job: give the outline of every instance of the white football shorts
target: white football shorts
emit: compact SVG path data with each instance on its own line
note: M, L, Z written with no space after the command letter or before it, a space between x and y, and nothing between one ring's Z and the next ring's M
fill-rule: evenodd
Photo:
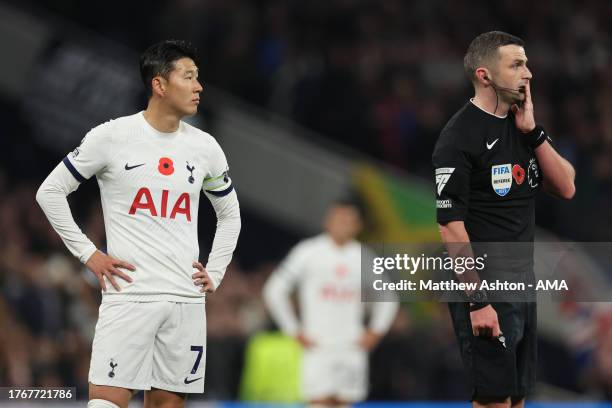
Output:
M206 356L206 326L205 305L201 303L179 303L163 301L153 302L126 302L106 302L100 306L98 321L95 330L89 375L89 382L96 385L105 385L137 390L148 390L154 388L183 393L203 393Z
M366 399L368 388L368 354L358 346L350 346L342 349L335 348L312 348L304 350L303 359L302 396L306 401L310 401L332 397L348 402L357 402Z

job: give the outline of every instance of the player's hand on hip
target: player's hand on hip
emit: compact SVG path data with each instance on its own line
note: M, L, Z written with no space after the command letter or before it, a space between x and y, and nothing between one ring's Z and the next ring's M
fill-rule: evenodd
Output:
M314 341L313 341L302 333L301 332L297 334L295 338L302 347L306 349L310 348L316 345Z
M473 334L474 336L493 337L498 337L501 333L497 313L491 305L489 305L481 309L470 312L470 316Z
M102 252L97 250L87 261L85 265L95 274L103 291L107 291L106 283L104 277L106 277L117 291L122 291L116 281L115 276L117 276L130 283L133 282L132 278L117 268L121 268L133 271L137 268L127 262L116 259Z
M523 133L528 133L532 131L536 126L535 118L534 113L534 107L531 96L530 87L530 82L528 81L525 86L525 98L523 102L520 107L516 104L511 106L512 111L515 117L515 124L518 129Z
M362 335L359 341L359 346L366 351L370 351L375 348L380 341L381 335L371 330L366 330Z
M196 261L191 265L198 270L198 271L191 275L194 281L194 285L201 286L200 293L210 293L214 292L216 288L215 288L213 283L204 266L199 262Z

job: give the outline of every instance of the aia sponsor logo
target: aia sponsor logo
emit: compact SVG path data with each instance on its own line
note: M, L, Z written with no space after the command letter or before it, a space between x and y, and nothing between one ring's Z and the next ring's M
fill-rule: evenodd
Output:
M142 187L137 192L130 207L129 214L134 216L137 211L147 213L153 217L157 217L174 219L178 216L184 216L188 222L191 222L190 201L190 194L185 192L180 194L175 200L169 201L169 190L162 190L161 201L156 204L153 198L150 190L146 187ZM170 202L173 205L168 212Z
M338 286L331 284L327 284L321 288L321 292L320 293L323 300L335 302L342 302L355 300L358 295L358 293L355 289Z

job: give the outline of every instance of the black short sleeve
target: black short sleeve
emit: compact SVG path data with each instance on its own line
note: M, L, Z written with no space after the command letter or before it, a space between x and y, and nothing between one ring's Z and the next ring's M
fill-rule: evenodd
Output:
M471 161L467 152L458 146L458 142L459 138L456 132L446 130L441 134L433 154L432 160L435 171L435 185L437 198L436 202L437 214L437 222L440 224L445 224L451 221L461 221L465 219L468 210L470 186L470 175L472 167Z

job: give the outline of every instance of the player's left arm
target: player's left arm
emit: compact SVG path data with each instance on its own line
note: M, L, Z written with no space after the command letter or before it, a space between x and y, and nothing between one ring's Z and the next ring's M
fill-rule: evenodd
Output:
M371 315L368 327L361 337L360 342L361 347L367 351L371 351L380 341L387 332L395 320L399 307L398 301L380 301L371 303Z
M573 198L575 191L574 178L575 180L575 171L572 165L555 150L550 143L550 139L542 127L536 125L534 113L534 108L531 96L529 81L525 87L525 100L521 107L513 104L512 109L515 116L515 123L518 129L524 134L529 144L534 150L540 168L543 174L543 182L545 190L551 194L564 199L569 199Z
M382 338L388 331L395 320L399 307L397 296L393 293L385 293L386 298L373 302L368 303L368 307L370 311L370 316L367 328L362 335L359 342L360 346L366 351L370 351L375 348ZM373 259L375 255L370 249L362 245L362 256ZM372 291L370 286L370 297L380 296L380 294ZM381 278L388 281L388 276L382 274ZM367 263L371 265L373 261Z
M215 152L211 157L211 168L203 184L203 190L214 208L217 218L217 226L211 251L205 268L197 262L193 262L198 271L193 275L194 283L203 285L201 291L212 292L218 288L230 262L237 243L241 227L241 221L239 203L229 175L228 165L224 154L219 145L215 142L213 147Z
M236 246L241 227L241 222L239 205L235 191L231 191L227 196L221 197L208 196L217 216L217 226L211 251L208 258L208 262L205 267L199 262L194 262L192 266L198 270L192 276L195 285L202 286L200 291L211 293L215 291L219 286L231 259Z

